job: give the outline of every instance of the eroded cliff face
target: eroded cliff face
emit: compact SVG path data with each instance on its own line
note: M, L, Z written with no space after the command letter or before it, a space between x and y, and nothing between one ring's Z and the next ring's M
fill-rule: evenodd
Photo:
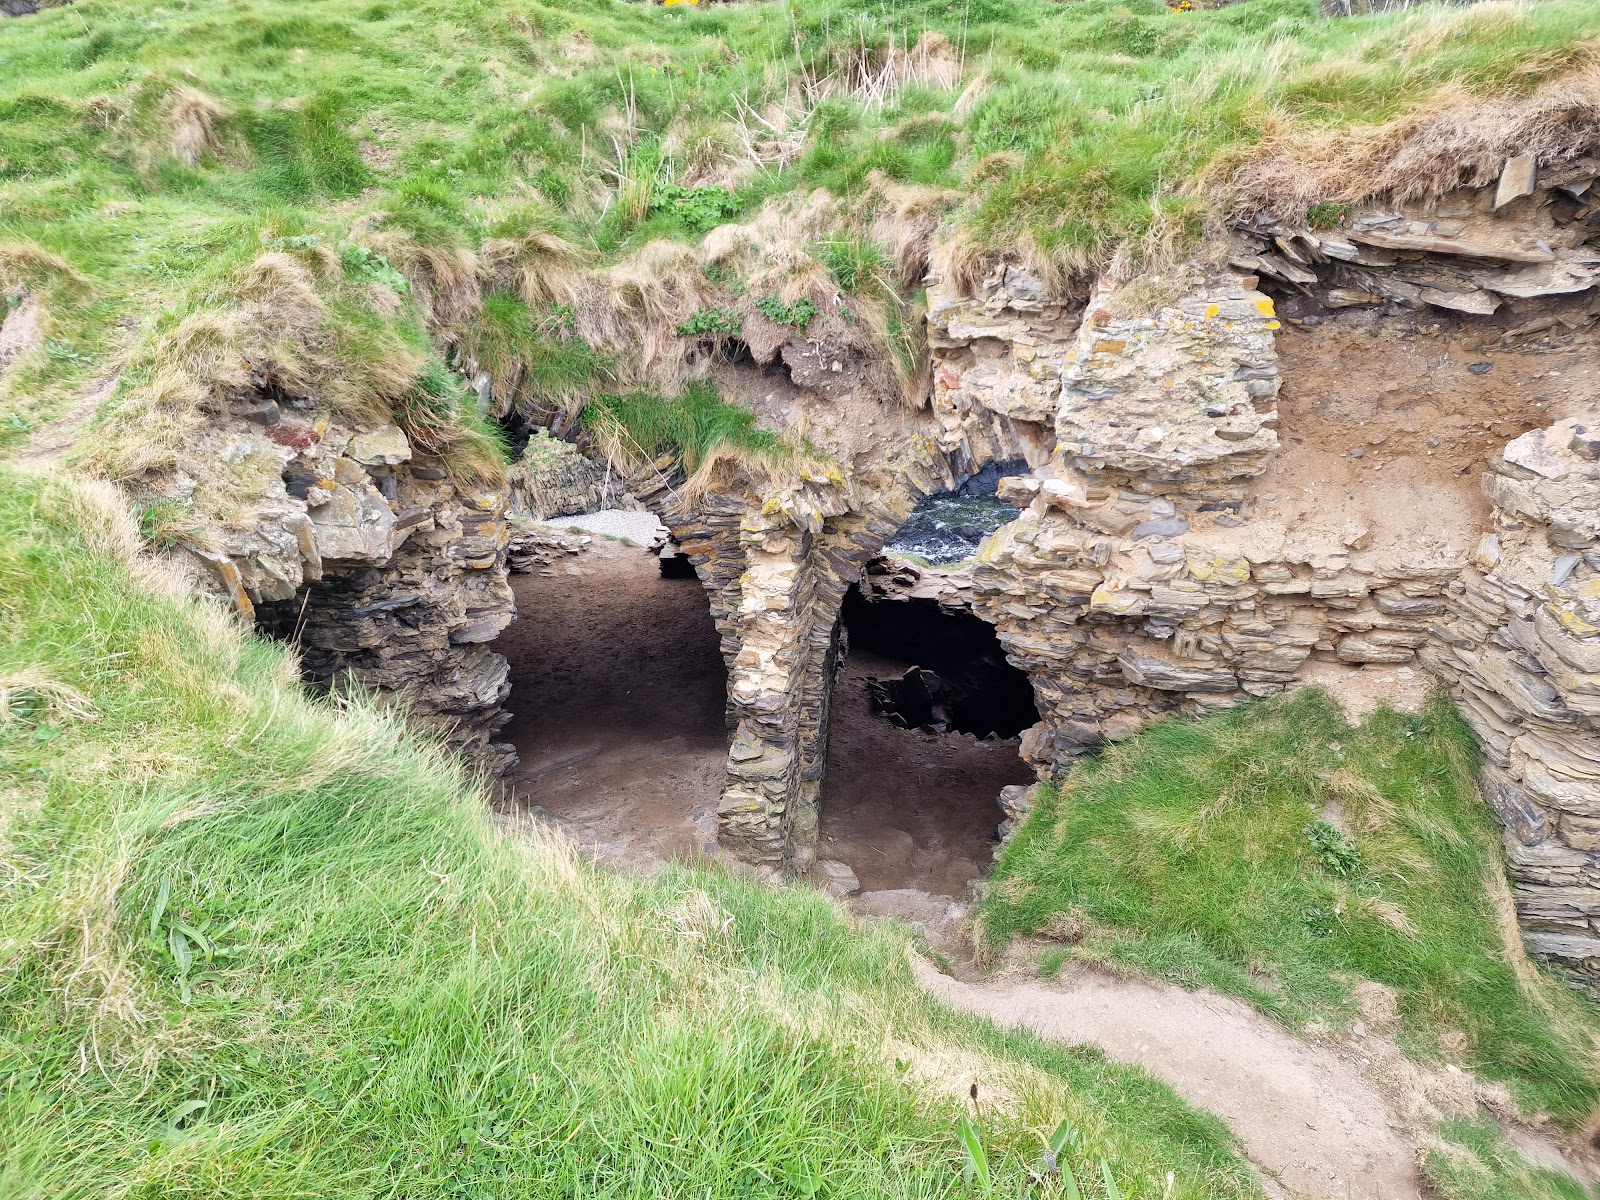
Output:
M1439 206L1472 218L1440 220L1437 212L1356 214L1336 236L1267 225L1252 228L1228 270L1199 279L1168 303L1142 305L1137 288L1097 292L1081 314L1045 302L1012 271L991 279L975 301L932 290L937 403L951 429L1026 411L1031 425L1047 414L1055 440L1047 461L1001 487L1024 511L986 543L971 573L972 608L996 625L1009 657L1031 676L1043 721L1024 738L1024 754L1044 773L1169 711L1193 714L1311 680L1337 689L1366 686L1376 671L1430 671L1451 686L1485 748L1484 794L1502 819L1527 945L1593 986L1600 981L1600 634L1600 444L1600 352L1588 290L1597 280L1585 180L1557 179L1494 206L1494 196L1447 196ZM1294 289L1286 301L1260 290L1267 270Z
M971 298L930 277L931 403L908 408L836 338L775 332L717 380L772 429L800 429L828 463L775 482L739 472L692 497L670 457L628 480L626 492L662 515L705 584L728 668L729 759L718 815L723 849L766 870L807 871L813 864L842 601L921 500L994 463L1024 460L1031 470L1001 483L1020 516L989 539L968 572L866 587L927 595L993 623L1012 663L1028 673L1042 720L1023 739L1023 754L1043 776L1169 712L1196 714L1309 681L1342 690L1431 673L1453 687L1486 748L1485 795L1502 819L1528 945L1592 983L1600 978L1600 628L1600 352L1591 290L1600 278L1591 182L1568 169L1524 188L1510 166L1501 187L1446 196L1429 211L1352 213L1332 232L1259 221L1236 233L1229 261L1067 302L1015 267L998 269ZM490 642L513 614L505 576L508 504L556 511L616 491L610 476L575 462L545 494L458 482L393 427L358 430L248 399L212 428L205 451L252 468L266 481L252 508L202 552L212 586L304 649L307 673L330 684L343 675L397 697L491 767L509 760L492 738L504 719L505 667Z
M501 487L454 478L444 463L417 453L397 426L355 430L308 411L282 411L274 400L240 398L209 428L196 452L250 469L251 501L231 519L205 531L204 543L176 551L197 560L197 583L221 594L266 632L298 644L307 678L336 689L344 680L405 705L419 725L440 735L479 766L497 774L515 764L511 749L492 737L508 718L503 705L509 693L506 662L490 645L516 614L506 577L507 495ZM174 497L186 499L195 482L180 476L163 485Z

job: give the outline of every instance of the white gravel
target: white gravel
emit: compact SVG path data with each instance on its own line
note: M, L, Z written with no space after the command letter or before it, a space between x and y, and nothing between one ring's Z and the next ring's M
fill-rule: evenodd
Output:
M591 534L613 537L637 546L655 548L665 543L669 535L668 530L654 513L623 510L601 510L593 513L553 518L542 524L559 531L578 529Z

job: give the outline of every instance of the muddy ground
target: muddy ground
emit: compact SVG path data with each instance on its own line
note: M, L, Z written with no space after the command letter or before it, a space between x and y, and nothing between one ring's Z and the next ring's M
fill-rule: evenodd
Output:
M502 736L516 745L522 763L509 781L508 815L552 815L568 835L609 863L633 868L715 853L716 811L726 753L724 714L725 670L705 593L696 579L662 579L654 555L637 547L597 538L586 551L544 571L513 577L520 618L497 643L511 664L513 719ZM870 710L865 678L903 673L909 663L857 653L846 665L836 688L818 855L850 864L866 890L908 889L954 897L989 868L1000 813L995 800L1003 785L1032 781L1014 742L980 742L964 734L937 737L893 727Z
M510 660L513 719L501 735L516 746L522 762L510 781L510 810L546 809L572 838L615 866L695 856L714 848L715 814L726 756L725 671L704 591L696 579L662 579L654 555L638 547L597 538L586 551L544 571L511 577L520 616L496 645Z
M1000 789L1008 784L1033 782L1033 771L1020 759L1018 741L980 741L966 734L929 735L913 729L898 729L870 711L867 678L900 676L912 663L853 650L835 686L827 767L823 785L818 856L846 862L856 873L864 891L910 888L945 896L962 896L969 881L987 874L997 842L996 830L1003 815L996 802Z

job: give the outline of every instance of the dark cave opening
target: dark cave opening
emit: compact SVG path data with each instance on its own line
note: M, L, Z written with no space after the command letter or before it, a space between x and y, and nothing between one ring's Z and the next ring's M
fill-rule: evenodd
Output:
M972 613L946 611L935 600L867 601L854 584L846 595L841 615L852 653L866 652L906 664L902 674L877 680L873 692L874 709L899 726L936 733L959 732L979 737L1014 738L1038 720L1031 686L1025 673L1008 662L993 627Z
M847 651L832 691L826 765L820 799L818 858L844 861L855 873L864 892L958 896L989 869L1002 815L997 802L1002 787L1033 782L1033 772L1020 757L1017 735L1037 720L1027 676L1006 662L993 628L971 613L942 611L935 600L869 602L852 586L840 611Z
M509 660L512 719L501 735L519 752L520 764L509 780L505 814L554 821L575 841L614 865L633 867L665 858L693 859L712 846L727 754L726 671L706 592L692 570L670 569L649 550L622 541L596 538L582 552L511 579L519 617L494 645Z

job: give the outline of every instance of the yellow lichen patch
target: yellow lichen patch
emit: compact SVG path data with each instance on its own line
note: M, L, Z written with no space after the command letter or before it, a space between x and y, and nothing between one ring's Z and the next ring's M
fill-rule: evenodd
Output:
M1135 615L1143 610L1143 597L1135 592L1109 587L1104 584L1096 587L1091 594L1089 606L1092 611L1114 615Z
M1276 330L1281 328L1281 324L1277 319L1266 321L1265 327L1269 330Z
M1578 613L1575 606L1567 603L1554 603L1549 606L1551 612L1565 629L1579 637L1590 637L1600 632L1600 626L1596 626Z
M1118 355L1126 349L1126 341L1119 339L1104 339L1096 341L1093 345L1093 354Z
M1275 309L1273 299L1264 297L1256 301L1255 305L1259 312L1266 316L1271 317L1275 316Z
M1231 558L1215 553L1191 558L1188 563L1189 573L1196 579L1202 581L1215 581L1223 583L1242 584L1250 579L1250 570L1248 560L1241 558Z
M1212 319L1218 316L1221 311L1220 305L1216 303L1211 303L1206 306L1205 313L1206 320Z

